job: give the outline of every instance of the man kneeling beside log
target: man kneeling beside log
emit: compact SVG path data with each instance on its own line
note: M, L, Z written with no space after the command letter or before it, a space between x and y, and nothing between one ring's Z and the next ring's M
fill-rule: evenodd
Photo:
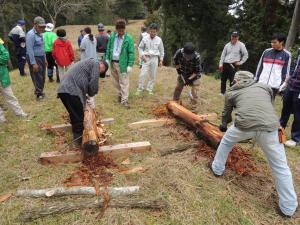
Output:
M219 126L221 131L226 131L218 148L214 160L208 165L216 177L223 174L228 155L232 149L233 145L239 142L247 139L254 138L262 148L267 158L273 174L275 178L275 184L279 199L279 214L289 217L294 214L298 205L296 193L294 189L292 175L287 162L284 146L280 143L278 134L279 122L272 104L272 88L262 83L256 83L253 79L253 74L246 71L240 71L235 74L234 82L236 83L228 90L225 96L225 104L222 116L222 125ZM234 107L236 111L236 116L234 124L227 130L227 124L232 121L231 113Z
M108 64L104 61L99 61L93 58L81 61L73 65L65 74L61 81L58 91L58 96L63 103L69 114L71 122L73 135L73 143L78 146L81 146L82 141L84 114L84 110L87 101L91 108L95 108L93 96L98 93L99 85L99 77L105 77L105 74L108 68Z

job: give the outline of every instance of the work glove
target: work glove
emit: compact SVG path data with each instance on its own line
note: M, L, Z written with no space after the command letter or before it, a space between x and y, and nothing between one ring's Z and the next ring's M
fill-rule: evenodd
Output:
M95 109L94 97L89 97L87 100L87 104L93 109Z
M127 71L128 75L132 70L132 67L130 66L127 67Z
M220 126L219 124L219 130L223 132L226 132L227 130L227 126L225 126L221 124Z
M287 87L287 82L283 82L283 83L279 88L279 92L283 92Z

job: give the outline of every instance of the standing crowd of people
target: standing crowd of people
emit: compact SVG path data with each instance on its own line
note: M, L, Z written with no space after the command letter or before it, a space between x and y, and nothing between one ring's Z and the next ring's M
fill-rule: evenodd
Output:
M222 72L220 94L225 97L225 103L220 130L225 133L213 161L209 163L209 167L215 176L222 176L224 172L227 158L235 143L252 138L259 143L267 157L273 173L279 198L279 213L285 216L292 216L295 212L298 204L290 169L288 165L283 144L293 147L300 143L300 53L296 65L293 70L291 64L292 58L290 53L284 47L286 37L281 34L274 34L271 41L271 47L264 51L258 63L256 74L241 70L249 57L245 44L240 41L238 32L234 31L222 52L218 69ZM80 52L80 61L75 63L75 58L72 45L64 29L58 29L54 32L54 25L46 22L42 17L35 17L33 23L33 28L25 34L25 20L18 20L16 25L9 34L10 39L14 42L19 71L21 76L26 76L24 66L27 61L37 100L42 100L45 95L44 90L46 71L50 82L54 81L54 71L59 84L58 95L69 114L73 133L73 142L77 145L81 145L82 140L84 111L86 104L95 109L94 96L99 92L99 78L111 75L117 94L117 100L122 106L129 108L129 79L135 60L134 38L126 30L126 20L118 19L115 24L115 32L106 31L102 23L97 24L98 34L93 36L91 27L86 27L81 31L77 41ZM153 95L158 67L162 67L165 53L163 41L158 35L158 24L152 23L147 27L142 27L138 48L140 71L136 96L140 96L145 88L149 95ZM173 58L177 73L177 83L172 99L179 102L183 87L190 87L190 98L192 105L192 111L197 112L198 94L202 70L200 54L192 42L188 42L177 50ZM7 67L9 59L9 54L0 38L0 51L1 93L6 97L9 104L18 116L27 116L20 106L11 89ZM280 140L278 128L286 128L290 114L294 114L290 140L284 143ZM283 93L283 106L280 120L276 115L274 108L275 95ZM234 124L227 129L227 125L232 121L232 110L236 111ZM0 107L0 123L5 121L3 110ZM228 79L230 88L226 88ZM148 84L144 85L147 78Z

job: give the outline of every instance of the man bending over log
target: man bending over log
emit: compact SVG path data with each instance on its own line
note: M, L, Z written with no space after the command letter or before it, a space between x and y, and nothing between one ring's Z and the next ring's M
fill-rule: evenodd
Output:
M58 98L60 98L68 112L70 117L72 127L73 137L73 143L78 146L80 146L82 141L83 128L84 112L86 102L94 109L94 103L93 96L98 93L99 85L99 77L105 77L105 74L108 68L108 64L104 61L99 61L96 59L86 59L75 64L67 71L61 81L58 91Z
M275 184L279 199L279 206L278 213L285 217L291 217L295 212L298 205L296 193L294 189L292 175L287 162L284 146L280 143L278 134L279 122L272 104L272 88L262 83L256 83L253 79L253 74L246 71L240 71L235 74L234 82L236 83L228 90L225 96L225 104L222 116L222 125L220 125L220 130L226 132L221 141L213 161L209 163L209 166L215 176L221 176L225 170L225 166L228 155L236 143L247 139L254 138L262 148L267 158L273 174L275 178ZM236 111L236 117L233 125L227 130L227 124L232 121L231 113L234 107Z

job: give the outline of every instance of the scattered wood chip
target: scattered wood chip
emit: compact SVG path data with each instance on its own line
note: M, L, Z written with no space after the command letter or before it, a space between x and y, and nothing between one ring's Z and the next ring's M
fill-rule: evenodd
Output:
M140 172L144 172L149 169L146 167L139 166L137 167L130 168L123 170L121 170L120 173L123 174L130 174Z
M0 196L0 203L3 202L4 202L11 198L12 197L12 193L10 192L6 194Z

